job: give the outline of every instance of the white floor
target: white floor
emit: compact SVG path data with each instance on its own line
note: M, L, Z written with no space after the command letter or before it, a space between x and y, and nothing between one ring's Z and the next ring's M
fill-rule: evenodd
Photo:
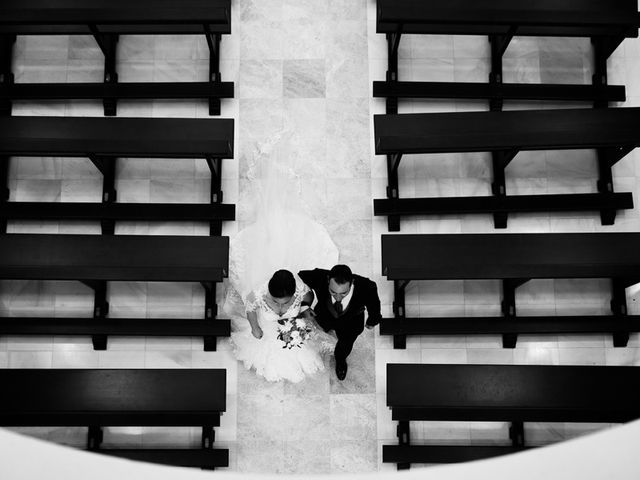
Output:
M279 153L295 162L309 213L326 227L340 250L341 261L378 282L384 315L391 315L392 286L380 273L380 235L386 232L386 218L372 216L372 199L385 197L386 177L385 157L373 155L372 114L384 112L384 101L371 97L371 81L385 79L387 42L375 32L375 0L233 0L232 34L222 38L222 80L235 82L236 98L222 101L222 116L236 118L236 159L224 161L224 200L237 206L237 221L225 224L223 234L231 235L251 220L252 181L246 173L256 161L256 152L282 129L293 132ZM220 341L218 352L202 352L202 339L110 338L108 351L95 352L88 337L0 337L0 367L73 368L218 367L228 369L228 410L217 433L217 444L231 448L231 470L295 473L394 471L394 465L381 465L381 444L395 442L395 427L385 403L385 363L402 362L640 365L640 337L633 335L627 348L613 348L610 335L521 337L515 350L502 349L500 337L410 337L406 350L393 350L391 340L366 330L355 345L347 380L339 383L327 358L327 371L299 385L267 383L236 364L227 341ZM119 46L120 81L193 81L207 78L208 52L204 38L181 36L122 36ZM404 36L400 45L400 78L406 80L487 81L490 51L486 37ZM122 159L118 161L118 201L163 202L208 202L209 174L204 160ZM91 37L19 37L15 49L16 82L102 81L101 53ZM10 173L11 199L27 201L100 201L101 176L87 159L12 158ZM614 226L602 227L596 214L511 215L508 230L494 230L489 215L403 218L401 233L467 233L640 231L640 208L619 212ZM531 82L590 83L591 49L587 39L515 38L504 55L505 81ZM490 194L491 165L488 154L407 155L400 166L400 196L481 195ZM597 166L592 151L521 152L507 169L508 193L596 192ZM499 315L500 283L495 281L413 282L407 291L408 316ZM609 300L607 280L534 280L517 289L518 314L606 314ZM110 286L111 316L203 316L204 300L199 285L119 282ZM1 282L1 315L88 316L92 310L92 292L77 282L5 282ZM411 439L417 442L507 442L506 425L413 422ZM199 445L198 429L108 428L105 445ZM609 83L627 85L627 101L618 106L640 106L640 41L626 39L609 60ZM207 106L203 101L120 102L119 116L207 117ZM14 115L103 115L98 102L18 103ZM603 425L547 424L525 426L528 443L547 444L597 429ZM635 204L640 206L640 154L634 151L613 167L615 190L634 192ZM116 233L208 235L208 226L189 223L137 223L118 225ZM9 232L100 233L98 223L11 222ZM486 102L402 101L399 112L487 110ZM85 445L84 429L18 429L33 435L76 446ZM567 107L567 104L505 103L505 109ZM628 289L629 312L638 314L638 286Z

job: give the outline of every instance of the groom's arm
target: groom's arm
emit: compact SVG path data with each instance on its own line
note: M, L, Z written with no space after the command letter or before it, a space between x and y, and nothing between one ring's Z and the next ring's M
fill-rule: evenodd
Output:
M315 286L313 281L314 277L314 271L312 270L302 270L298 272L298 275L307 286L312 290L313 290Z
M374 327L380 323L382 317L381 314L381 306L380 301L377 290L377 284L373 281L369 280L369 291L367 297L366 305L368 316L366 323L366 327L370 329Z
M314 294L312 290L306 293L301 302L300 311L297 318L302 318L308 320L316 317L314 310L310 307L313 303L314 298Z

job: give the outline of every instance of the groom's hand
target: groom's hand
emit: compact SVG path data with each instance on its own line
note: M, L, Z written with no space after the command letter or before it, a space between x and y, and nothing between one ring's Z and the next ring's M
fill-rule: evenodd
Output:
M365 323L366 328L369 330L373 329L375 326L379 324L380 320L373 319L372 321L371 316Z
M299 313L296 318L302 318L306 320L312 319L313 317L313 320L316 316L315 312L310 308L309 308L304 311Z

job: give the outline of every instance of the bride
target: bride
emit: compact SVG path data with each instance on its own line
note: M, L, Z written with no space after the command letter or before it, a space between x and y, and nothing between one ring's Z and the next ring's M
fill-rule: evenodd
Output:
M325 368L321 355L323 347L321 336L329 336L318 331L317 326L309 314L305 315L313 299L309 289L302 281L287 270L277 270L265 286L247 296L246 315L251 330L243 329L232 333L231 338L237 358L242 361L247 368L255 368L256 373L269 381L276 381L286 379L292 382L299 382L307 376Z
M316 324L310 310L313 294L295 273L303 269L330 268L338 261L338 252L326 229L312 219L302 206L299 180L288 164L292 157L279 148L277 155L273 154L274 147L282 145L282 135L277 135L255 155L247 175L254 193L252 199L256 221L230 238L229 279L224 309L232 321L231 343L235 355L244 365L269 381L287 380L298 382L324 368L322 353L333 350L336 340Z

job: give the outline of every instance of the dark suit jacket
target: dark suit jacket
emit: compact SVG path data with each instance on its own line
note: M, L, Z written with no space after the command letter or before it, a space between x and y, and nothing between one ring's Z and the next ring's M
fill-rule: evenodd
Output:
M333 301L328 289L328 270L317 268L313 270L304 270L297 273L305 284L314 290L318 302L314 309L317 315L316 319L319 325L327 331L334 329L338 331L348 331L356 334L364 330L364 309L368 312L367 325L376 325L381 321L380 301L378 296L376 283L367 278L354 274L353 286L354 290L348 306L339 316L333 307Z

